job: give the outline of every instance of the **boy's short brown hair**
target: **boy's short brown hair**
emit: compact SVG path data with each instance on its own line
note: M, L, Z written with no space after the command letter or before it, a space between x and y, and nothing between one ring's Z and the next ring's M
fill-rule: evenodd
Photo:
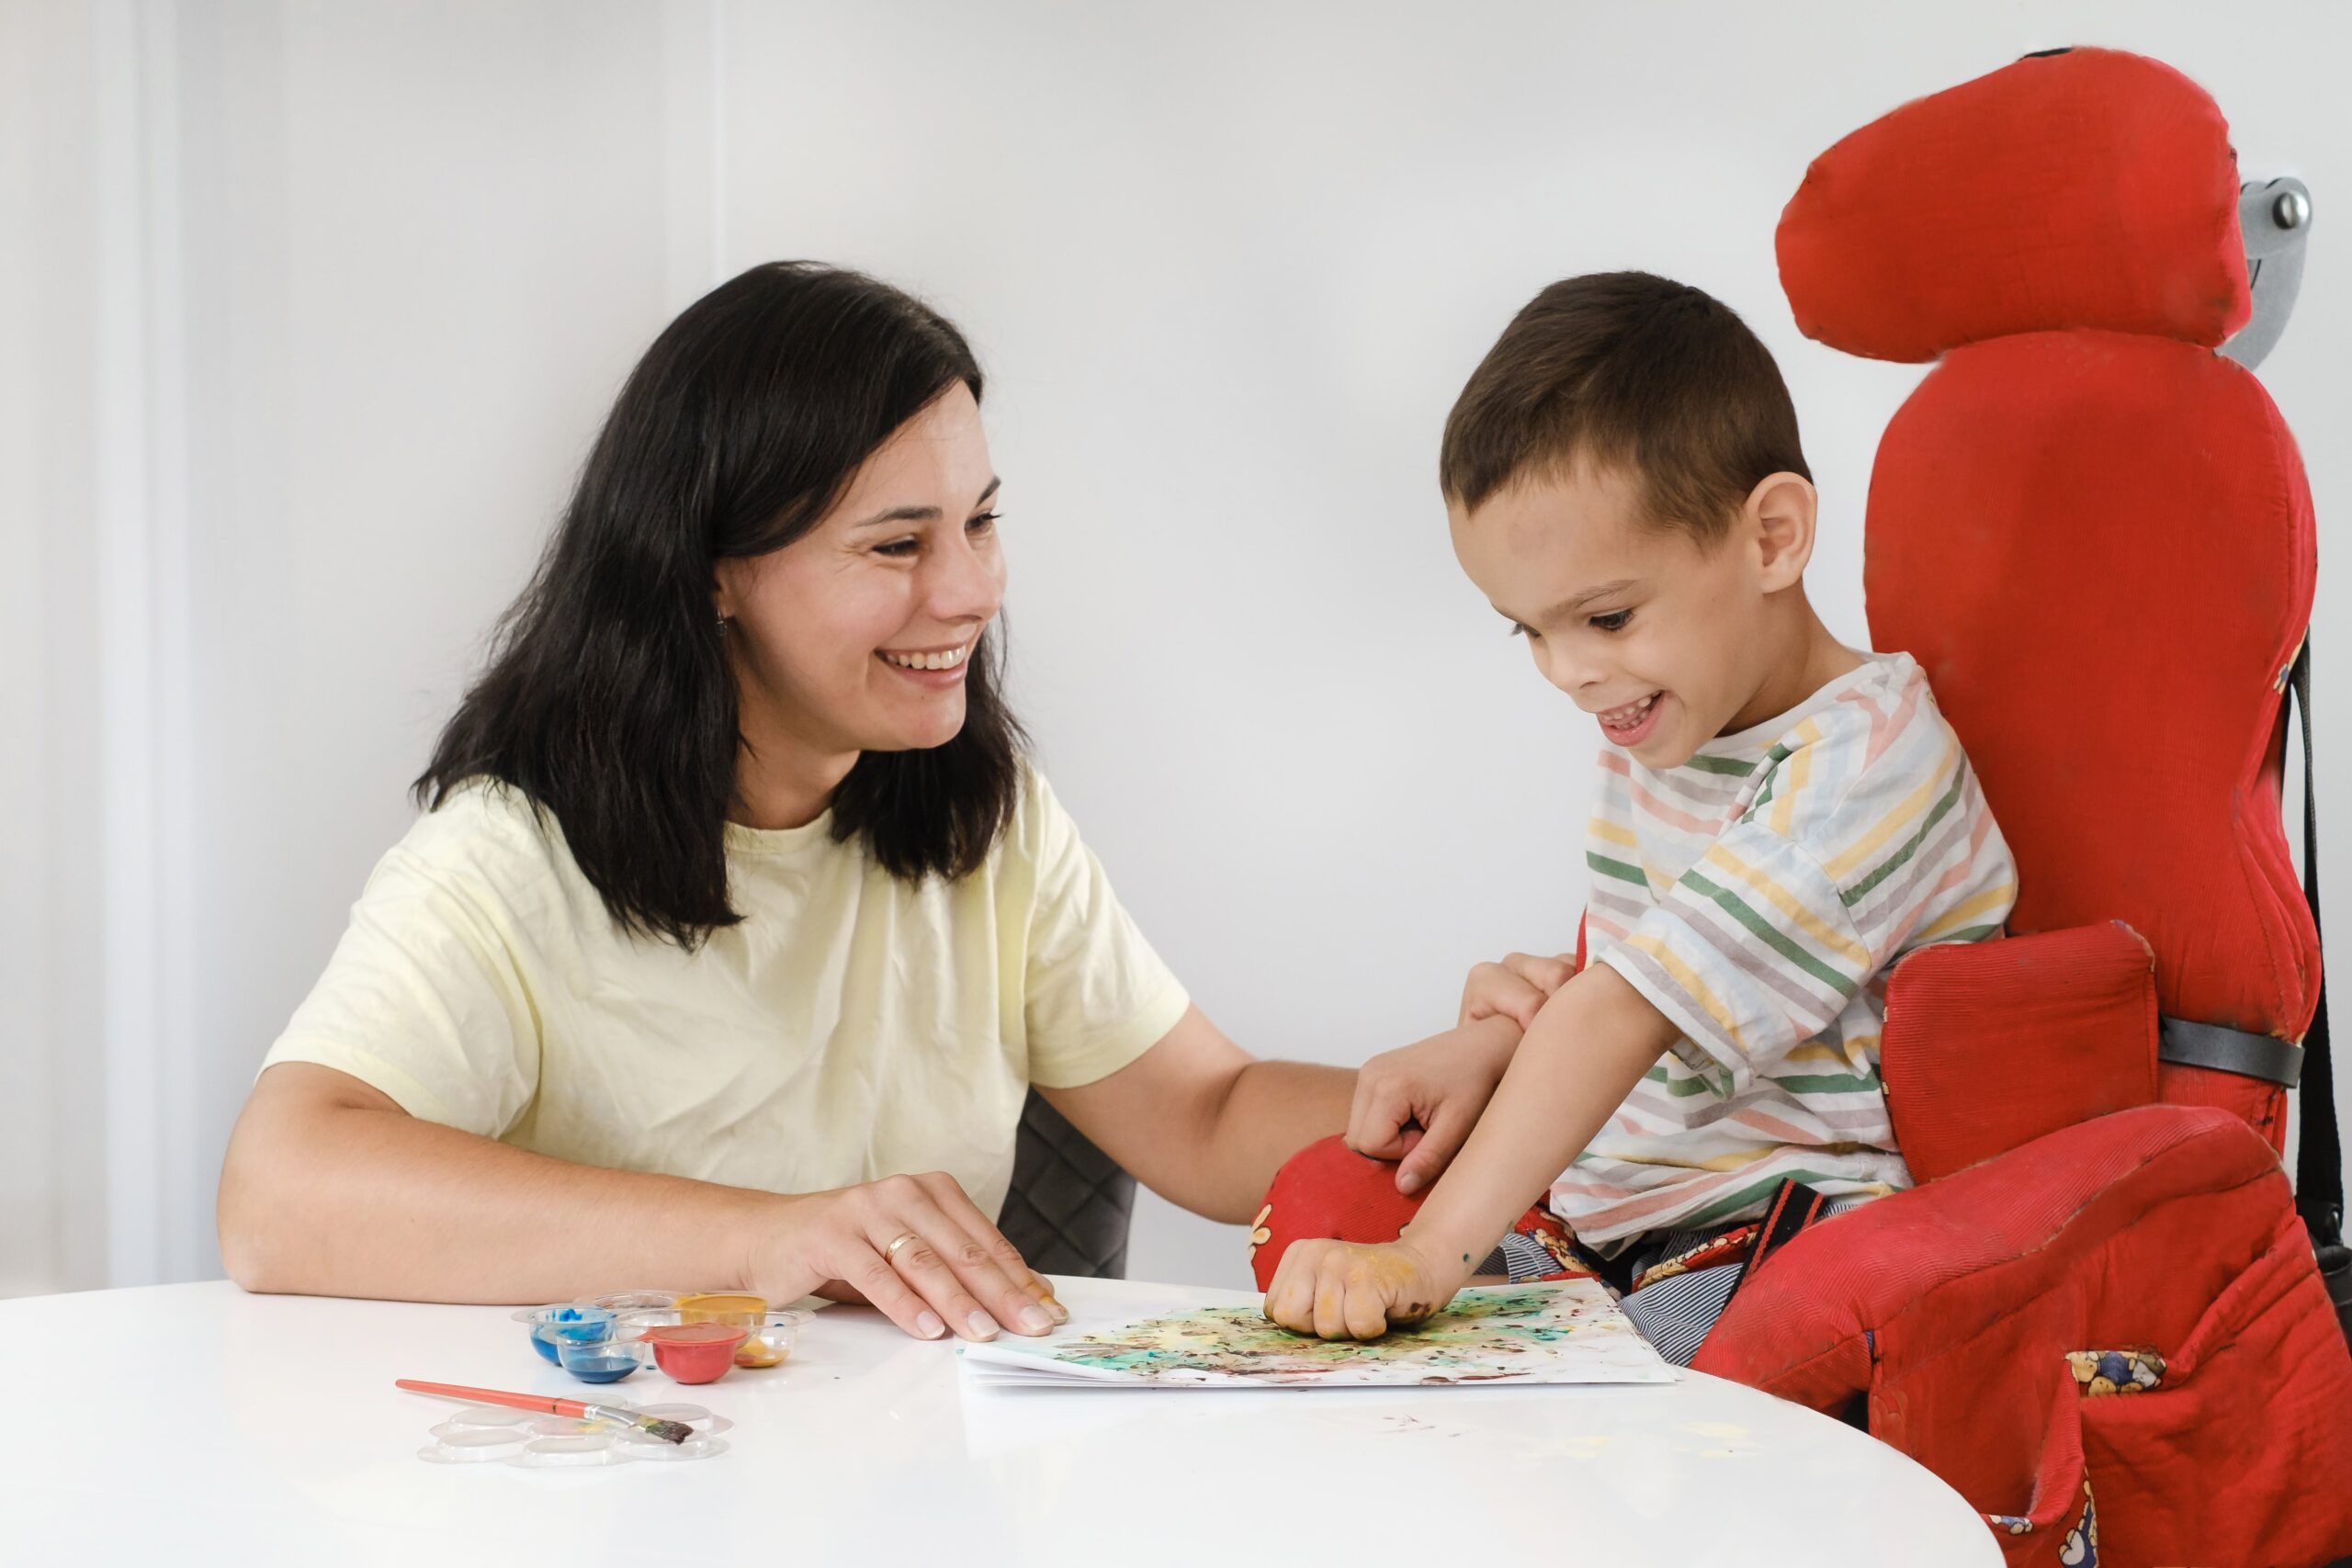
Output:
M1650 519L1710 543L1721 536L1757 483L1776 471L1812 477L1802 452L1794 407L1770 353L1733 310L1700 289L1639 271L1579 276L1548 286L1517 314L1465 384L1446 423L1441 452L1441 482L1446 498L1470 512L1531 471L1561 470L1581 458L1630 471L1640 481Z

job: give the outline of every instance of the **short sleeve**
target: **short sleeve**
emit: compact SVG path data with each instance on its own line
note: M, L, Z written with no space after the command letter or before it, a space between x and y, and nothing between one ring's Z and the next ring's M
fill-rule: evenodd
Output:
M501 1137L522 1117L537 1092L539 1065L537 1010L502 917L504 900L489 882L469 873L463 857L433 852L448 839L447 825L435 824L386 854L372 874L324 972L268 1054L264 1066L303 1061L344 1071L380 1090L413 1116L485 1136ZM463 801L443 809L469 810Z
M1190 998L1117 900L1102 866L1040 774L1029 772L1020 837L1035 874L1022 977L1030 1081L1044 1088L1073 1088L1097 1081L1134 1061L1174 1027L1190 1006Z
M1746 815L1730 826L1619 944L1600 955L1680 1031L1675 1052L1718 1094L1729 1099L1777 1066L1793 1048L1826 1032L1860 990L1903 953L1926 942L1995 936L2015 898L2015 870L1954 735L1928 705L1908 728L1893 738L1855 722L1809 725L1807 744L1775 759L1773 784Z
M1730 828L1623 940L1599 956L1624 977L1680 1032L1674 1049L1716 1094L1730 1099L1836 1019L1876 967L1832 880L1804 847L1752 822Z

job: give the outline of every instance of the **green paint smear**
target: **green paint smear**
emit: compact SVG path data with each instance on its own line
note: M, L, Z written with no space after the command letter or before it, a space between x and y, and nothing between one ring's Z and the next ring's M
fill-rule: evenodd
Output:
M1327 1341L1293 1333L1272 1323L1255 1306L1211 1307L1136 1323L1113 1334L1085 1336L1056 1351L1057 1361L1102 1370L1149 1373L1185 1368L1235 1373L1272 1367L1301 1372L1405 1359L1436 1372L1450 1369L1493 1371L1494 1357L1566 1341L1591 1325L1562 1321L1557 1288L1541 1285L1517 1288L1495 1287L1465 1290L1446 1308L1418 1324L1395 1327L1378 1341Z

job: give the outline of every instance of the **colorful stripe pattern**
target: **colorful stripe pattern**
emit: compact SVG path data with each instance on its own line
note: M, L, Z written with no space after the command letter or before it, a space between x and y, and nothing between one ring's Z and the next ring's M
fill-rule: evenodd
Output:
M1900 955L1927 943L1996 938L2016 897L2016 869L1967 761L1913 659L1878 654L1778 719L1714 741L1680 767L1656 771L1604 743L1600 790L1588 832L1588 940L1594 960L1614 967L1683 1032L1555 1186L1549 1205L1586 1244L1609 1253L1638 1235L1754 1217L1786 1178L1834 1194L1878 1195L1910 1184L1888 1117L1877 1065L1886 971Z

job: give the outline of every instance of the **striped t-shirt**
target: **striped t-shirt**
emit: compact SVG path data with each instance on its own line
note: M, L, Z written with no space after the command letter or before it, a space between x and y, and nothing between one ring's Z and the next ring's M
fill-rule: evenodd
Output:
M1958 740L1909 655L1873 655L1781 716L1709 742L1685 764L1660 771L1604 742L1600 793L1588 830L1587 952L1618 971L1682 1032L1553 1189L1549 1206L1588 1245L1609 1253L1641 1233L1728 1223L1755 1215L1784 1177L1831 1193L1882 1194L1911 1183L1894 1137L1878 1068L1886 972L1899 956L1924 944L1996 938L2016 897L2016 868Z

